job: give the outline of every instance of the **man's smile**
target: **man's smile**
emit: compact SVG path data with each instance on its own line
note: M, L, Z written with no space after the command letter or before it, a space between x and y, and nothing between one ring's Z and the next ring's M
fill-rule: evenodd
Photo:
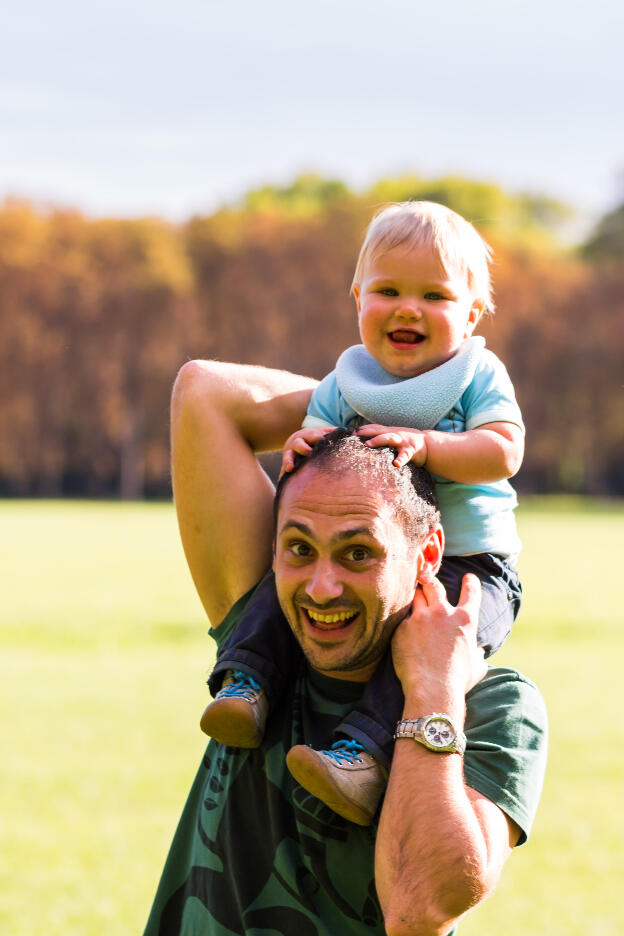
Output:
M313 626L318 627L324 630L337 630L341 629L349 624L354 620L358 613L357 611L348 611L332 612L324 614L312 609L303 607L302 609L310 620Z

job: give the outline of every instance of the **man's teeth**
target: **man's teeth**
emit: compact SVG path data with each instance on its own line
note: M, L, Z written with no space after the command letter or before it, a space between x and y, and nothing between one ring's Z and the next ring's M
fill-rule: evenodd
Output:
M342 622L355 617L356 612L342 612L331 614L326 614L324 615L310 609L306 609L309 616L313 621L324 624L330 624Z

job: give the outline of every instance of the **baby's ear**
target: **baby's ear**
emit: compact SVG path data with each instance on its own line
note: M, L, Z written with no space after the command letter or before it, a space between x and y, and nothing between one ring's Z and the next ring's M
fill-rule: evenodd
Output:
M361 309L360 299L361 297L361 290L359 284L354 283L351 291L354 297L356 304L358 316L359 316Z
M481 299L474 299L471 306L468 316L464 336L466 338L470 337L485 309L485 302Z

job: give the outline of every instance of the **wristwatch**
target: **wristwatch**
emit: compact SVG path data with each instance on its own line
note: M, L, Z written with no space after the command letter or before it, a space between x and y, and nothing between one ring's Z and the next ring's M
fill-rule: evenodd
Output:
M415 719L402 719L397 723L393 739L410 738L422 744L431 751L442 753L455 753L463 755L466 747L466 738L463 732L457 729L451 718L443 713L435 713Z

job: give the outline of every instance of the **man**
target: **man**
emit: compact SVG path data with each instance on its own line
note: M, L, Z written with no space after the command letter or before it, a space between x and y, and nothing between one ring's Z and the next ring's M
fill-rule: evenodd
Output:
M414 505L425 514L427 500L405 491L405 469L394 469L385 453L353 440L317 464L313 455L285 484L277 511L274 564L280 606L303 652L300 666L268 720L262 747L248 751L210 743L181 818L146 931L147 936L229 936L233 934L319 936L372 933L445 935L452 933L456 919L490 893L513 846L526 838L540 792L544 764L545 714L537 689L513 671L487 668L475 642L479 582L467 577L457 610L448 605L436 577L444 539L434 513L429 515L423 531L414 537ZM237 365L190 363L180 373L173 398L172 421L174 492L183 544L195 583L220 643L230 634L272 560L270 525L273 491L253 452L282 446L285 424L298 425L314 382L288 374ZM392 639L393 662L404 691L403 736L398 739L377 828L364 828L339 817L296 783L284 762L289 749L303 743L319 747L354 704ZM441 753L417 731L412 720L442 712L450 721L451 751ZM464 757L461 752L464 730L469 742Z

